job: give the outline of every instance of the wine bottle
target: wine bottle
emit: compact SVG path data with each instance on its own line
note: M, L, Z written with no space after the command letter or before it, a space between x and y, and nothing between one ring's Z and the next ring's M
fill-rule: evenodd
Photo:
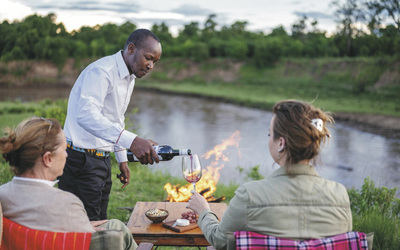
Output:
M153 146L153 147L156 152L158 156L160 161L167 161L171 160L174 156L185 155L191 155L191 150L189 149L173 149L171 146L167 145L155 145L157 146ZM137 162L139 161L136 157L131 151L130 149L127 149L127 153L128 161L133 162Z

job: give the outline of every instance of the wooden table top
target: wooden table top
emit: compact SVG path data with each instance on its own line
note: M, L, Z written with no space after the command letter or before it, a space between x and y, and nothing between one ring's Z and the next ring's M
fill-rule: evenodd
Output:
M152 243L156 246L210 246L199 227L183 232L179 233L163 227L163 223L154 223L145 216L145 212L150 209L165 209L169 211L169 215L164 222L175 220L181 218L181 214L190 210L186 208L187 202L137 202L127 225L131 232L136 243L147 242ZM221 219L227 207L227 203L210 203L211 210Z

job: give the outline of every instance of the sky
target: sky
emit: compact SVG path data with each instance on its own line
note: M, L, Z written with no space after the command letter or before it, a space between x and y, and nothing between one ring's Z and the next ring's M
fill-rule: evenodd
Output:
M300 20L302 16L306 15L310 21L316 19L318 23L317 27L331 35L336 29L336 25L333 13L334 9L331 4L332 0L229 0L157 0L149 1L137 0L133 1L125 0L63 0L59 1L49 0L0 0L0 23L7 19L10 23L16 20L21 21L28 15L37 14L43 16L53 12L57 16L56 23L62 22L68 31L77 30L84 25L92 27L97 24L112 23L119 25L127 21L134 23L139 28L146 28L150 29L152 25L164 22L174 36L188 24L192 22L198 22L201 29L209 15L216 14L215 22L219 25L217 29L223 26L229 26L238 21L247 21L246 30L256 32L260 31L268 34L275 28L283 26L289 33L292 25Z

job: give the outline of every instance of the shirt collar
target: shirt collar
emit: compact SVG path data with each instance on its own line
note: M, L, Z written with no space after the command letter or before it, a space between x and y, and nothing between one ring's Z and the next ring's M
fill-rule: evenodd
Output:
M21 177L14 176L13 179L18 180L27 181L43 183L51 187L54 187L55 184L58 183L59 180L53 181L46 180L42 179L31 178Z
M126 65L122 55L122 49L115 54L116 58L117 65L120 78L123 79L129 76L132 76L130 77L134 79L137 77L134 74L130 75L129 72L127 65Z
M291 175L308 175L319 176L315 169L312 165L306 164L295 164L291 166L290 165L290 169ZM287 175L284 167L281 167L278 169L272 174L273 176L274 177L282 175Z

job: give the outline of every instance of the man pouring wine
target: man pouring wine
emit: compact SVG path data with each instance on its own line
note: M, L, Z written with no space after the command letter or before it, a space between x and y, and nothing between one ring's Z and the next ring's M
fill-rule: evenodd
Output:
M119 164L119 168L124 181L123 188L129 184L130 180L126 148L130 149L135 157L143 164L151 164L158 163L159 159L153 147L156 143L151 140L144 139L131 132L125 130L125 113L129 104L135 83L135 78L141 78L151 71L156 63L160 59L162 52L161 43L157 36L148 29L138 29L131 33L126 42L124 49L113 55L107 56L92 63L84 69L76 81L71 91L69 98L67 115L64 128L68 146L67 150L68 156L63 175L59 177L59 188L73 193L81 199L91 221L107 219L107 208L112 184L111 177L111 169L110 152L114 153Z

